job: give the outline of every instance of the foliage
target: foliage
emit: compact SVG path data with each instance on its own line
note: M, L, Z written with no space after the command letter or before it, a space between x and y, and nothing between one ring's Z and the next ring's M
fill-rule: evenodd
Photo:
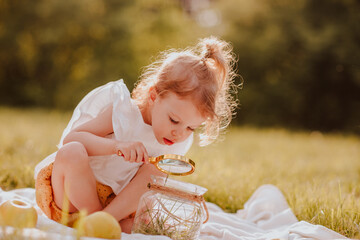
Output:
M194 44L199 37L217 35L232 43L238 59L237 71L245 80L244 88L239 94L240 106L235 123L247 123L266 126L283 126L315 130L360 132L360 54L359 1L355 0L258 0L184 1L152 0L116 1L86 0L72 1L68 0L36 1L0 0L0 105L33 106L71 110L84 95L92 89L107 82L123 78L131 90L142 70L159 52L171 47L178 48Z
M360 56L360 29L357 25L360 21L360 2L355 0L321 0L317 1L307 0L286 1L282 0L260 0L250 1L227 0L219 2L219 8L222 8L224 24L228 29L224 37L232 42L239 57L238 69L245 80L244 90L240 94L241 108L239 114L238 121L264 125L281 125L320 130L348 130L360 133L360 70L359 66Z
M91 89L107 82L123 78L131 89L140 72L141 67L150 63L150 58L161 50L171 47L180 46L192 39L196 39L198 35L176 1L157 0L153 1L138 0L134 1L103 1L99 0L89 1L84 0L76 1L64 0L44 1L11 1L1 0L0 8L0 103L9 105L55 107L63 109L71 109Z

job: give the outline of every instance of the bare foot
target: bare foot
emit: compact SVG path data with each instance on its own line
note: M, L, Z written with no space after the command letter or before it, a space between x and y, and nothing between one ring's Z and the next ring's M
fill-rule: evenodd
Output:
M121 220L120 223L122 231L123 232L130 234L131 232L132 226L134 222L134 218L128 218Z

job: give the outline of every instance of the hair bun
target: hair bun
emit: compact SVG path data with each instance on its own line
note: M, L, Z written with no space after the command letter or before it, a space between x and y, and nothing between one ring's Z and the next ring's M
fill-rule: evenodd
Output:
M203 58L211 58L215 60L216 60L220 57L221 58L222 49L224 45L224 43L214 37L208 37L210 38L205 38L200 41L200 45L202 45L202 51L201 56L202 54Z
M213 60L213 66L217 69L217 73L219 73L219 79L218 77L219 86L224 86L226 92L228 87L227 82L231 82L235 74L233 71L234 57L231 46L228 42L221 40L216 37L212 36L210 37L201 39L199 43L200 57L205 60L209 59ZM225 82L225 87L224 85Z

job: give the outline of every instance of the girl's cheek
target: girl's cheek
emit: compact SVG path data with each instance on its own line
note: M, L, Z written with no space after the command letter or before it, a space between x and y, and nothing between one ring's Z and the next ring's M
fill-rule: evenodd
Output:
M190 135L191 133L186 132L188 133L184 134L181 140L181 141L185 141Z

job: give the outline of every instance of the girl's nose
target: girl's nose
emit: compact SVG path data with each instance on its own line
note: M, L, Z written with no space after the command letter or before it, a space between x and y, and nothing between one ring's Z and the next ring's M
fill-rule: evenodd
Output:
M183 134L184 133L180 130L172 130L171 132L172 136L179 138L181 138Z

